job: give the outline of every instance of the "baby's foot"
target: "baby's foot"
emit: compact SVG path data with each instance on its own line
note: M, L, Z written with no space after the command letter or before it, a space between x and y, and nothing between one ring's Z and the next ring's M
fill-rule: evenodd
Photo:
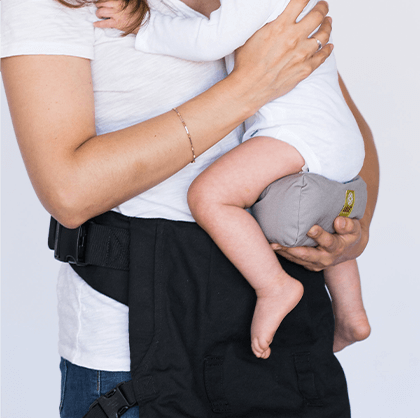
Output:
M361 341L369 337L371 329L365 310L363 309L341 316L336 315L335 322L335 328L333 350L335 352L341 351L346 347L356 342Z
M303 293L303 287L301 283L285 273L281 278L272 285L256 291L257 295L257 300L251 327L251 346L252 350L257 357L265 359L269 357L271 351L269 347L277 330L285 316L296 306L302 297Z

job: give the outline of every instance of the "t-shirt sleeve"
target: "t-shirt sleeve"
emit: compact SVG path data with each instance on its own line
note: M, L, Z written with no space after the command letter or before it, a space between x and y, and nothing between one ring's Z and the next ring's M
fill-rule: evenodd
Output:
M75 9L66 7L54 0L3 0L1 18L1 58L20 55L62 55L75 56L90 59L94 59L94 30L93 23L95 16L92 6Z

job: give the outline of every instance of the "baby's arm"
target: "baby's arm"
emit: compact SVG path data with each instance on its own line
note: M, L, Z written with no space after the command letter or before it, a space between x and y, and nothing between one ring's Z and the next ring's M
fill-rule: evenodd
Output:
M141 28L137 36L135 48L143 52L166 55L194 61L211 61L223 58L245 43L249 37L266 23L272 20L283 12L290 0L265 0L261 2L255 2L255 0L221 0L221 7L212 13L209 19L197 13L196 17L172 17L153 10L150 15L150 21Z

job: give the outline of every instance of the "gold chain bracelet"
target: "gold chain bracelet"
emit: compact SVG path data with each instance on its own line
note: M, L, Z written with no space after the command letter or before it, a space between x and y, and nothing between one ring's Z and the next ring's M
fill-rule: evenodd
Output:
M187 134L188 138L190 142L192 154L193 157L192 158L191 163L195 163L196 161L196 157L192 140L191 135L187 126L182 116L178 110L177 108L173 108L172 110L177 114L179 118L182 123Z

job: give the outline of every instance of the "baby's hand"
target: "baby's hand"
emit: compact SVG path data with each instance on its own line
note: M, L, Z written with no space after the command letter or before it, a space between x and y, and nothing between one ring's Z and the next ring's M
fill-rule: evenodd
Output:
M96 16L104 20L93 23L96 28L113 28L125 32L126 34L131 33L137 34L140 25L135 25L138 18L137 13L133 13L132 7L128 6L124 9L125 2L121 0L107 0L96 3L97 7Z

